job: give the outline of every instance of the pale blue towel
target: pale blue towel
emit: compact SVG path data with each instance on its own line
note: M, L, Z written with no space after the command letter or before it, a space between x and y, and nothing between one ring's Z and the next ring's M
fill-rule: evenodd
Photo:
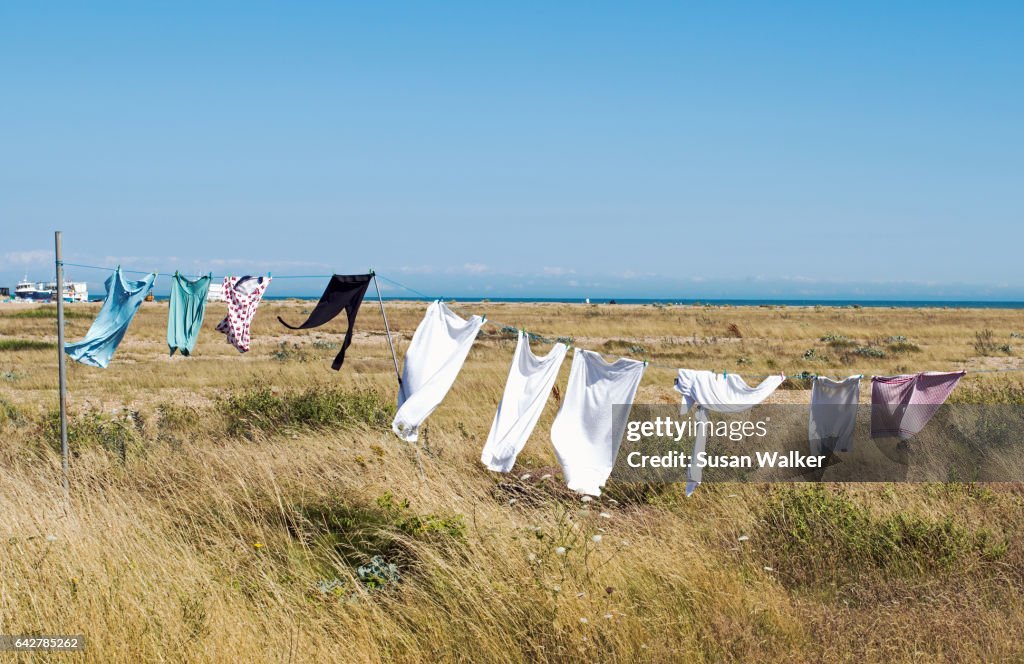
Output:
M137 310L152 288L156 277L155 273L148 275L139 281L125 281L120 266L105 282L106 296L101 308L83 340L76 343L65 343L65 352L73 359L81 363L102 368L106 368Z

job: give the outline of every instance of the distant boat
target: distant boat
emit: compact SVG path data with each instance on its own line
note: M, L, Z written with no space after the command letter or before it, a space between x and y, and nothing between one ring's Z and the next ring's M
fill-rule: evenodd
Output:
M16 284L14 296L16 301L31 302L53 302L58 290L55 282L30 282L27 277ZM64 300L68 302L88 302L88 290L86 282L74 282L65 280L64 287Z

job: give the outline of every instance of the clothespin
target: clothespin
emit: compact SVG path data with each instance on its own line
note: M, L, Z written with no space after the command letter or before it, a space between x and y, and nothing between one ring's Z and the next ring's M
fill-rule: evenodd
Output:
M723 378L727 378L728 373L727 370L723 370Z
M268 279L272 278L272 274L269 270L267 274Z

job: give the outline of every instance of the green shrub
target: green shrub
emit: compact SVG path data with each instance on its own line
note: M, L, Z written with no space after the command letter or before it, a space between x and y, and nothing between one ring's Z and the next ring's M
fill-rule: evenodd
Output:
M316 385L300 391L279 393L266 386L256 386L221 400L219 407L226 420L228 432L232 434L251 435L257 431L272 431L282 428L309 428L313 429L340 426L365 425L382 428L390 426L395 410L393 402L376 391L367 389L342 390L332 386Z
M20 421L21 416L18 410L14 405L4 398L0 397L0 427L9 423L16 423Z
M48 350L57 348L55 343L39 340L28 340L20 339L6 338L0 340L0 351L8 351L12 352L38 350Z
M10 318L29 319L56 319L57 315L57 308L54 304L53 306L42 306L18 311L5 316ZM94 317L91 312L83 311L79 311L65 306L64 315L65 319L90 319Z
M921 348L915 343L904 340L902 341L893 341L888 344L887 349L894 354L909 353L916 353L921 351Z
M633 353L642 353L646 352L642 346L632 341L621 339L610 339L602 344L602 349L608 352L621 352L625 351Z
M1008 344L1000 344L996 341L994 333L991 329L984 329L976 333L974 347L977 353L982 356L993 355L999 353L1012 354L1012 347Z
M762 507L758 542L763 553L788 583L795 586L850 582L855 581L860 574L871 573L894 577L913 576L940 571L960 561L970 560L983 562L1000 559L1007 552L1007 543L994 537L987 529L969 529L947 516L936 518L904 514L877 516L842 492L819 486L782 489Z
M137 412L127 411L119 416L94 410L68 417L68 446L75 455L88 448L100 448L124 458L129 448L141 442L141 424ZM45 442L56 451L60 451L60 428L59 411L54 409L47 412L42 421L41 432Z
M306 362L311 359L304 349L298 343L290 343L283 341L278 344L278 349L271 354L272 358L278 361L285 362L291 361Z
M951 395L947 403L966 404L1007 404L1024 405L1024 383L1018 381L1014 382L993 381L973 382L963 381Z
M370 504L349 502L339 497L322 502L297 506L292 509L287 525L290 535L313 550L318 551L326 564L339 558L348 566L356 570L360 567L373 567L373 560L384 561L382 569L397 573L398 566L408 567L415 559L415 542L438 545L462 545L465 541L465 524L461 515L443 514L421 514L412 509L408 500L397 500L389 491ZM391 574L369 574L357 576L369 585L372 576L393 578Z
M856 342L844 335L833 333L820 337L820 341L824 342L834 348L845 348L855 346Z

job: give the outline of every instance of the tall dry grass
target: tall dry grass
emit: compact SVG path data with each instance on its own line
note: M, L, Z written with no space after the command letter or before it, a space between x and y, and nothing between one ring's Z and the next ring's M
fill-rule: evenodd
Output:
M616 486L590 503L564 491L547 439L554 398L512 476L497 477L477 461L508 368L513 342L490 330L474 349L453 391L428 423L426 439L418 449L401 443L387 430L395 377L380 325L369 309L363 312L356 340L340 375L326 369L344 330L342 323L305 334L284 334L273 315L298 319L308 304L268 302L258 313L253 352L241 357L211 329L219 317L213 306L194 358L168 358L163 343L166 308L159 303L145 305L108 370L71 366L72 492L63 497L53 433L55 352L31 347L0 353L0 498L5 517L0 535L0 631L85 633L91 661L747 661L1018 661L1024 658L1024 555L1021 548L1024 495L1016 485L708 485L688 500L671 487L645 491ZM634 346L663 363L755 373L812 366L839 373L1018 365L1017 352L978 355L975 332L987 329L1012 344L1021 312L501 305L471 304L467 308L548 335L574 334L578 344L615 354ZM958 388L968 401L1014 400L1024 392L1012 374L978 374ZM0 337L53 342L52 320L10 316L0 310ZM402 353L425 307L402 302L388 307ZM672 402L671 374L650 369L639 398L649 403ZM846 356L822 337L844 336L860 347L884 348L884 357ZM69 338L83 334L89 319L70 319ZM891 352L888 344L914 343L919 350ZM778 400L807 398L789 389Z

